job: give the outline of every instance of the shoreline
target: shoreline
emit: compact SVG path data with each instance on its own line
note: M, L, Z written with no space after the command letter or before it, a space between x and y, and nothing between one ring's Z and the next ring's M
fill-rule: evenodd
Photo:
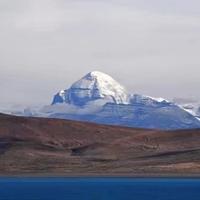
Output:
M200 174L158 174L137 174L139 175L133 174L100 174L96 173L96 174L91 173L85 174L53 174L49 173L45 174L38 173L34 174L33 173L21 174L13 174L10 173L6 174L0 174L0 179L3 178L72 178L76 179L77 178L122 178L129 179L127 178L136 179L200 179Z

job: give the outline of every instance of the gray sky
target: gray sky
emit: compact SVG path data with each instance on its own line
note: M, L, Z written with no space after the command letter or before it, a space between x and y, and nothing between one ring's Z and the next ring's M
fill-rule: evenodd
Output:
M71 83L92 70L98 70L107 73L112 76L131 91L157 97L161 96L165 98L182 97L191 97L200 98L200 10L200 0L194 0L72 0L0 0L0 88L1 94L0 105L13 104L47 104L51 102L51 98L58 90L69 87Z

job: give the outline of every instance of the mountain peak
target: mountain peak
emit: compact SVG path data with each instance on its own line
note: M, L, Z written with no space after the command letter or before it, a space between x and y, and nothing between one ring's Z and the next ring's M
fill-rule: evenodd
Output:
M98 71L92 71L90 72L85 76L90 76L97 77L110 76L102 72Z
M114 81L116 85L116 82L119 86L119 82L118 84L117 81L115 81L112 77L105 73L98 71L93 71L91 72L90 72L87 74L81 79L80 80L86 79L89 80L95 80L99 82L99 84L103 84L103 82L108 82L113 83ZM101 87L101 85L98 86Z
M102 99L106 101L107 102L111 102L119 104L127 104L128 102L128 96L129 96L125 88L122 86L110 76L104 73L97 71L92 71L73 84L70 88L64 91L60 92L54 97L53 104L60 103L67 103L82 106L90 102L91 101Z

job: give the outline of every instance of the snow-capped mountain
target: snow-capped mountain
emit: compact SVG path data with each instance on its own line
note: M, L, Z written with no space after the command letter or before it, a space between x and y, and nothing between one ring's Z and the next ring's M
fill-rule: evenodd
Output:
M22 112L17 112L12 114L28 116L43 117L69 119L93 122L102 124L119 125L130 127L165 129L171 130L176 129L181 129L200 128L200 120L184 106L167 100L162 98L156 98L139 94L131 94L122 86L110 76L101 72L94 71L89 73L72 85L69 89L61 90L54 96L51 104L43 107L42 108L26 109Z
M128 94L124 87L122 86L110 76L101 72L95 71L89 73L78 81L73 84L70 88L66 90L62 90L55 95L53 100L52 105L59 103L66 103L78 106L83 106L87 104L92 101L100 100L105 100L105 102L112 102L118 104L128 104Z
M55 118L71 119L76 120L87 121L104 124L119 125L131 127L166 129L179 129L196 128L200 127L200 121L195 118L195 117L176 104L161 98L155 98L138 94L129 94L126 89L111 77L104 73L95 71L96 72L91 72L76 82L68 89L59 91L54 97L51 105L45 107L38 112L40 116Z

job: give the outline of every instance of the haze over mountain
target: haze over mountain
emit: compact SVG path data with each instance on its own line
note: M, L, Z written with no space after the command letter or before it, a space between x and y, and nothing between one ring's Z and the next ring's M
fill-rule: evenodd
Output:
M133 127L163 129L183 129L196 128L200 127L200 121L188 111L172 102L169 101L162 98L155 98L139 94L131 94L122 86L110 76L101 72L95 71L87 74L79 80L74 83L69 89L60 90L54 97L51 105L44 106L43 108L38 110L25 109L25 112L16 114L28 116L33 116L68 119L93 122L101 124L118 125Z

